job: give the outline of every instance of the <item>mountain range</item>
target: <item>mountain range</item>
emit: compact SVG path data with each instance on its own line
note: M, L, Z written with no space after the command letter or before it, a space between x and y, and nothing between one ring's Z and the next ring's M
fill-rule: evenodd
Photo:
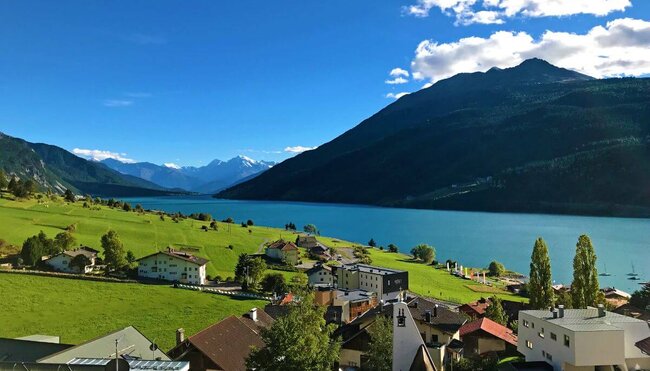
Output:
M86 194L121 197L132 196L151 196L181 193L181 190L170 190L137 177L121 174L100 163L83 159L59 147L47 144L37 143L31 143L24 140L0 133L0 169L21 179L33 179L41 189L48 189L61 194L68 188L79 194Z
M417 208L639 216L650 216L650 78L597 79L552 65L540 59L530 59L513 68L501 69L493 68L485 72L459 74L397 100L332 141L280 163L257 177L219 192L216 196L221 198L354 203Z
M243 156L238 156L226 161L214 160L204 167L182 167L159 165L147 162L127 163L112 159L104 159L101 163L123 174L140 178L166 188L177 188L193 192L211 194L250 178L271 168L275 162L259 161Z

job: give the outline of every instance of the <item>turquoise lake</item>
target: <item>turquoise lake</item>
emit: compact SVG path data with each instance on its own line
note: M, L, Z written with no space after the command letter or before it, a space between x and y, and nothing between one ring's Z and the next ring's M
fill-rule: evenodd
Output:
M427 243L436 247L438 260L454 259L467 266L487 266L491 260L498 260L510 269L527 274L534 240L539 236L545 239L549 247L554 279L556 283L570 284L572 276L572 261L578 236L586 233L592 238L598 257L598 269L601 274L606 266L609 277L599 277L601 286L614 286L630 293L639 288L639 282L650 280L650 219L618 218L531 214L469 212L404 209L352 205L282 202L218 200L206 196L186 197L158 197L125 199L134 204L139 203L145 208L184 213L207 212L219 220L231 217L238 222L252 219L255 224L283 228L286 222L294 222L299 229L307 223L315 224L324 235L367 244L371 237L380 245L396 244L405 253L418 243ZM629 281L627 274L632 272L633 266L641 281Z

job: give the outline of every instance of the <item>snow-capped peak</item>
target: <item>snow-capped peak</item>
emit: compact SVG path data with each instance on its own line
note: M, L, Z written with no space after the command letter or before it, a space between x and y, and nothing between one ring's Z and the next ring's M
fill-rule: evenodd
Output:
M174 163L169 162L171 163L164 163L163 166L165 166L165 167L178 170L182 167Z
M251 158L244 155L239 155L238 158L246 162L248 162L252 164L256 164L257 162L257 161Z

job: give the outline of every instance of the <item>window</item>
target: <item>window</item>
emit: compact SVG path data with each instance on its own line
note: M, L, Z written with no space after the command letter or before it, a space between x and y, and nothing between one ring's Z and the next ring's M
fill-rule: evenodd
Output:
M438 335L432 334L431 337L431 342L434 343L438 343Z
M553 359L551 354L547 353L546 354L546 359L550 361L554 360Z
M531 328L535 329L533 328L535 328L534 322L529 323L531 324Z
M526 347L530 349L533 349L533 345L531 341L527 340L526 343Z
M523 322L523 326L525 327L529 327L529 323L528 321L524 319Z
M541 328L540 332L538 334L539 337L544 338L545 336L544 332L544 328Z
M550 338L555 341L557 340L557 337L555 333L551 332L550 334Z
M570 339L568 335L564 335L564 344L566 347L570 347Z

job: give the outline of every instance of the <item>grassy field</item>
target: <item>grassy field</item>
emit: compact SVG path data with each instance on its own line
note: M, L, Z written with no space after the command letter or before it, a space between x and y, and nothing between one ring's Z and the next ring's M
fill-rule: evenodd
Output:
M99 282L4 273L0 275L0 291L2 295L0 302L0 337L14 337L36 334L59 335L62 342L76 344L130 325L136 327L166 351L174 345L175 329L183 327L189 336L230 315L240 315L255 307L264 308L265 301L237 299L224 296L172 288L166 285L153 285Z
M291 240L295 239L295 233L273 228L257 226L244 228L237 224L218 223L218 231L203 231L201 227L210 223L190 219L182 220L177 224L167 217L163 222L156 214L141 214L103 207L99 210L91 210L83 207L81 202L70 204L62 202L49 202L41 205L35 200L27 200L15 201L7 199L0 199L0 238L19 247L25 239L43 230L49 237L53 237L69 225L76 224L77 228L73 234L79 243L101 250L100 237L110 229L117 231L126 249L133 251L136 257L141 257L169 246L177 248L184 247L194 249L196 254L210 259L207 269L207 274L213 276L219 275L223 277L233 276L233 270L239 254L243 252L250 253L258 252L262 244L282 237ZM228 249L229 244L234 249Z
M487 287L477 283L450 275L445 269L436 269L431 266L420 263L413 260L408 256L403 254L393 253L371 249L370 254L372 260L372 264L391 268L409 271L409 289L416 293L426 296L459 303L464 303L475 300L481 297L485 297L496 295L503 299L518 301L524 301L525 299L498 288L492 288L489 293L483 292Z

